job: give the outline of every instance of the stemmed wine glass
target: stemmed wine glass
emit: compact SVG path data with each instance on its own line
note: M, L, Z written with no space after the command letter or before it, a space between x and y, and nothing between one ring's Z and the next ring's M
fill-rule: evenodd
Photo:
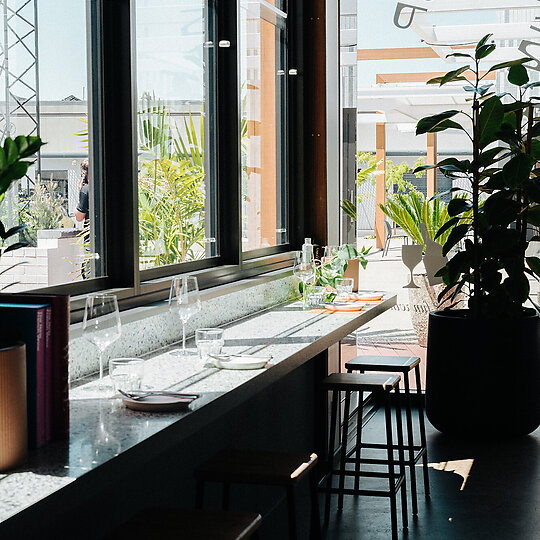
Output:
M307 282L314 277L315 273L315 264L313 260L314 259L306 260L302 251L295 252L295 260L293 268L293 274L301 280L303 285L303 309L307 309Z
M97 293L88 295L86 299L85 311L83 321L83 336L97 347L99 356L99 389L103 391L103 354L106 348L120 337L121 333L121 324L117 299L116 295L112 294Z
M200 296L197 278L193 276L178 276L173 279L171 286L169 300L169 309L177 313L182 323L182 334L183 338L181 350L173 350L170 354L176 356L187 356L195 353L186 350L186 341L185 326L190 317L201 310L201 305Z
M403 262L407 267L410 271L410 283L403 288L419 288L414 282L413 275L413 271L416 266L422 261L423 245L402 245L402 258Z

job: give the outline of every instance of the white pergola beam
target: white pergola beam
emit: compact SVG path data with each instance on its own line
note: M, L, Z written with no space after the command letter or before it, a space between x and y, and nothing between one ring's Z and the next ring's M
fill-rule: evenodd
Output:
M416 0L412 1L403 1L403 4L413 5L417 8L425 9L429 13L461 12L480 11L507 10L505 9L520 10L538 8L540 7L538 0L435 0Z
M529 22L515 23L480 24L455 26L432 26L432 32L427 33L435 35L435 40L429 43L453 44L473 42L477 41L487 34L493 34L493 40L511 40L536 39L540 38L540 23L535 21ZM421 31L426 32L425 27ZM539 29L535 31L534 27Z

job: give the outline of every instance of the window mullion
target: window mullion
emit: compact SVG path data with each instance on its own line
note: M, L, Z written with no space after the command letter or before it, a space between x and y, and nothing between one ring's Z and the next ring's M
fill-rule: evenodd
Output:
M239 63L238 36L238 3L220 0L216 1L217 18L217 54L218 144L218 219L220 251L224 264L240 265L241 255L241 193L240 188L241 172L240 125L240 100L238 67ZM220 47L219 43L225 41L231 42L229 47Z
M103 48L102 55L103 69L102 74L103 120L104 189L106 256L106 271L111 283L111 287L133 287L137 293L140 285L139 276L137 166L137 128L135 80L135 15L134 2L130 0L103 0Z

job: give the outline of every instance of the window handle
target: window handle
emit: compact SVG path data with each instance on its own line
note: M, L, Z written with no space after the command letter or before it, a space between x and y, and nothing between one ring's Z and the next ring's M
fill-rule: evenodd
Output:
M290 68L288 72L290 76L297 76L298 74L298 73L297 69L293 68L291 70Z
M203 45L204 48L213 48L214 46L214 42L212 41L205 41Z
M220 40L218 45L219 45L220 48L229 48L231 44L230 45L230 41L226 40Z

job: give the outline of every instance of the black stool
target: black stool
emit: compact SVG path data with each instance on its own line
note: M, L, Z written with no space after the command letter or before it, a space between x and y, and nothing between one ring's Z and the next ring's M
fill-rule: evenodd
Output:
M165 509L156 508L142 511L121 526L108 538L112 540L149 540L153 539L190 540L244 540L258 537L258 529L262 521L261 515L254 513L247 513L199 510Z
M310 538L317 540L321 538L320 523L317 489L317 482L314 469L318 459L316 454L268 452L225 450L220 452L209 460L196 468L195 473L197 484L196 505L199 509L203 506L204 484L208 481L222 483L223 487L222 507L225 511L229 506L230 484L270 485L286 487L288 510L289 538L293 540L297 538L295 486L309 472L311 497L311 525Z
M404 448L399 386L400 376L390 375L335 373L325 379L322 383L324 389L332 392L331 421L329 436L329 467L326 484L325 522L329 520L330 504L330 494L338 493L338 509L342 511L344 494L388 497L390 501L391 513L392 538L397 540L397 513L396 494L401 489L401 500L403 528L408 528ZM350 457L357 447L347 454L347 443L350 415L350 392L370 392L383 401L385 406L386 444L372 445L373 448L386 449L386 459L378 458L362 458L358 455L354 458ZM340 468L336 471L333 466L337 423L337 410L340 397L340 391L344 391L349 398L345 400L344 418L340 454ZM388 478L388 491L360 489L358 480L361 476L376 478ZM396 395L395 414L397 433L397 446L393 442L390 394L393 389ZM387 465L387 472L360 471L360 463L379 465ZM355 481L354 489L345 489L345 476L353 476ZM332 488L332 477L335 473L339 475L339 488ZM361 402L360 403L357 422L359 427L362 421ZM347 463L354 463L355 471L346 470ZM397 464L394 455L394 449L399 450ZM395 472L395 465L399 466L399 474Z
M409 452L409 465L410 471L413 515L417 515L418 511L416 487L416 477L415 466L422 458L423 462L423 474L425 493L426 498L429 498L430 494L426 437L424 415L422 400L418 400L418 419L420 430L420 445L414 445L414 433L412 421L411 395L409 381L409 373L414 369L416 380L417 393L421 390L420 369L420 357L380 356L359 356L344 364L349 373L356 371L363 373L367 371L403 373L407 430L407 444ZM361 443L361 431L359 431L358 439ZM360 453L362 445L357 451Z

